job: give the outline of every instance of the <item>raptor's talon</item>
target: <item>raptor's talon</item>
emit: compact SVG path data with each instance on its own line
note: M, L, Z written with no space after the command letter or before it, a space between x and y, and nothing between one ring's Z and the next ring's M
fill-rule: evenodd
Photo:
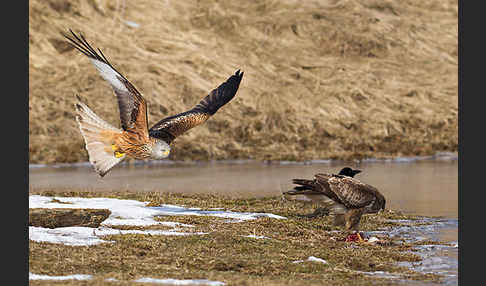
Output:
M114 153L116 158L120 158L124 156L125 154L126 153L121 153L117 151L115 151L115 153Z

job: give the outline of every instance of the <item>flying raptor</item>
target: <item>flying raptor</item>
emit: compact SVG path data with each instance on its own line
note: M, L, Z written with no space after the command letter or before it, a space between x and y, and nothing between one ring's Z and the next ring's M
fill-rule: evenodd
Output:
M291 190L283 193L286 195L303 195L312 200L324 205L329 214L334 215L334 224L340 226L344 226L346 230L358 230L360 219L363 214L368 214L375 213L385 209L386 201L384 197L375 187L361 182L353 177L361 171L345 167L337 174L324 174L320 173L315 175L313 180L303 179L293 179L293 183L297 185Z
M120 73L113 66L99 49L97 51L91 47L82 34L77 35L70 29L72 35L62 34L74 47L89 58L103 78L110 83L117 98L121 122L121 129L113 126L99 117L76 95L77 99L75 106L77 113L76 119L85 142L90 162L94 167L95 171L102 177L111 169L127 157L138 159L162 159L168 157L170 150L170 145L174 139L190 129L203 123L207 120L235 96L243 76L243 72L237 71L224 82L212 91L190 110L163 119L149 129L148 126L146 101L133 85Z

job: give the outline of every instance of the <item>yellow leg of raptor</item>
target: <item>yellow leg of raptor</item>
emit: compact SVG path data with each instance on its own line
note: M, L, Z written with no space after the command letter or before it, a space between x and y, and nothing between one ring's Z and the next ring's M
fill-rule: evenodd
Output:
M116 158L120 158L124 156L125 154L126 153L122 153L115 151L115 153L114 153Z
M122 153L117 151L119 149L113 144L112 143L111 148L114 152L114 154L116 158L120 158L124 156L125 154L126 153Z

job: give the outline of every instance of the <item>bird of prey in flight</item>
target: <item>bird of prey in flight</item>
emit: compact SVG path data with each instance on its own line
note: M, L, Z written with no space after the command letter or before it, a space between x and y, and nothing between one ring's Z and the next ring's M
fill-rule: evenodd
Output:
M76 119L85 142L86 149L88 153L90 162L98 174L102 177L111 169L127 157L138 159L162 159L168 157L170 150L170 145L176 138L190 129L203 123L207 120L235 96L243 76L243 72L237 71L224 82L212 91L190 110L163 119L150 128L148 126L146 101L133 85L119 72L113 66L107 59L100 49L96 51L86 40L82 34L77 35L70 29L71 35L63 34L70 44L89 58L102 77L110 83L118 102L121 124L121 128L116 128L98 116L76 95L77 99L75 106L77 113Z

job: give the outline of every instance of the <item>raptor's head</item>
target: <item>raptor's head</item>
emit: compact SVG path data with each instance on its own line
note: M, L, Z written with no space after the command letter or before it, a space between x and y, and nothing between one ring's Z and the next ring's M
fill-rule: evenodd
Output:
M163 159L168 157L171 149L169 145L164 141L159 139L156 139L155 143L152 148L152 150L151 157L154 159Z
M339 175L350 176L348 177L353 177L357 174L361 172L361 170L354 170L349 167L346 167L342 169L339 173Z

